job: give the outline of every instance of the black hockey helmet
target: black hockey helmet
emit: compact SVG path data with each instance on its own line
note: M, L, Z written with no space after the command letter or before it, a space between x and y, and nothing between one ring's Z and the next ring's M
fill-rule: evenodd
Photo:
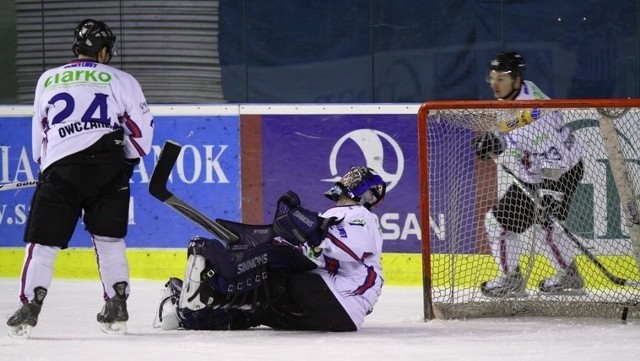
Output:
M86 19L79 23L74 32L74 42L72 48L72 50L77 57L79 53L90 56L97 56L103 47L107 47L107 53L108 57L106 61L107 64L113 55L117 55L116 46L116 37L110 29L104 22L91 19Z
M328 191L323 194L332 201L336 201L343 195L359 203L368 209L372 208L381 202L384 198L386 191L386 184L383 180L373 169L363 166L353 167Z
M517 52L505 52L497 54L490 62L488 69L490 71L495 71L509 73L513 74L515 78L515 76L523 76L526 66L523 56Z

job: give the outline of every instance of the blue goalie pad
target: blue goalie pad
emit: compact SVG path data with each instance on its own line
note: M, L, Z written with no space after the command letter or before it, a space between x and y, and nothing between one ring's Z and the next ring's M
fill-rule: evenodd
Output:
M206 268L211 271L205 272L208 278L206 282L212 289L224 295L254 290L261 287L271 271L303 272L316 268L316 264L310 260L296 248L286 244L278 244L266 243L241 251L234 251L227 249L218 241L195 236L190 242L188 253L202 255L206 260Z
M224 227L235 234L239 237L239 241L228 245L228 248L232 251L240 251L255 247L259 245L271 243L275 235L271 224L267 225L252 225L235 222L222 219L215 220Z
M229 325L230 319L227 310L222 308L206 308L196 311L185 308L179 310L178 317L183 328L193 330L225 330L229 329Z

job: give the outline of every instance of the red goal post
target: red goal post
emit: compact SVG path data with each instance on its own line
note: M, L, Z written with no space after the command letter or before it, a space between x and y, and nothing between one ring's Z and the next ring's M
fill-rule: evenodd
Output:
M640 99L603 99L555 100L536 101L436 101L423 103L419 109L417 122L421 229L423 259L424 319L515 315L619 317L623 311L632 316L640 316L640 225L638 221L638 196L640 192ZM490 245L484 230L484 216L509 185L514 183L513 174L495 162L478 160L471 145L474 137L482 132L507 133L542 118L560 116L582 146L585 174L574 195L568 217L554 232L566 232L575 242L577 256L575 261L585 284L583 295L546 294L539 291L537 284L555 273L547 255L541 251L535 230L523 232L520 260L526 286L525 296L515 297L487 297L480 292L480 283L498 275L497 266L489 250Z

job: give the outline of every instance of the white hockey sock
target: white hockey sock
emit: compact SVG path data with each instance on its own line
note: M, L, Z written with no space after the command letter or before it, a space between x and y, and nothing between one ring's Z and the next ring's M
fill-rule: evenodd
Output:
M498 266L501 274L516 272L519 266L519 258L521 251L520 243L516 234L508 232L495 241L491 242L491 251Z
M557 271L565 268L571 264L577 255L577 249L565 233L553 226L544 226L543 224L538 232L538 238L540 239L545 255L550 259L553 266Z
M504 229L500 223L495 218L491 212L487 212L485 219L485 230L489 239L491 252L494 257L499 269L499 273L501 276L507 273L515 272L518 268L519 264L519 258L522 247L518 235L510 231Z
M126 247L124 239L120 238L115 238L93 235L93 241L97 257L100 276L106 297L110 298L115 295L115 291L113 285L118 282L127 282L126 294L128 295L130 286L128 262L126 256Z
M25 250L25 254L22 271L20 287L20 305L34 299L34 289L37 287L42 287L48 290L52 281L53 273L53 267L56 256L60 248L32 243L27 243Z

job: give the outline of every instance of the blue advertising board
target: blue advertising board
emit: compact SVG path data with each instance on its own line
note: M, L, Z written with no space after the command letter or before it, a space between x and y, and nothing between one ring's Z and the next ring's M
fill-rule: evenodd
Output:
M190 237L196 235L209 236L206 232L148 194L148 183L161 148L166 140L170 139L182 144L183 148L167 185L171 192L210 217L240 221L240 190L239 119L238 114L232 115L155 116L155 134L151 153L142 159L131 180L131 199L129 217L129 231L126 239L128 247L169 248L184 248ZM0 184L37 179L37 165L31 160L31 117L0 117ZM34 187L16 191L0 191L0 246L23 246L23 235L30 202ZM69 247L91 247L91 241L80 219Z

